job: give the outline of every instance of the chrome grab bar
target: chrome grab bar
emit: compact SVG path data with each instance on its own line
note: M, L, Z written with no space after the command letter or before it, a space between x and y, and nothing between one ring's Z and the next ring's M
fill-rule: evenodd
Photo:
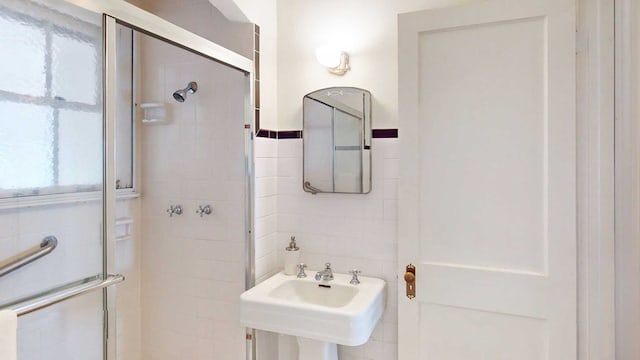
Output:
M58 241L55 236L47 236L42 240L40 244L27 249L16 255L0 263L0 277L4 276L48 254L56 248Z
M101 275L97 275L90 277L64 285L56 287L35 295L29 296L25 298L8 302L4 304L0 305L0 310L7 309L11 309L16 312L18 316L22 316L58 303L83 294L108 287L126 280L123 275L117 274L115 275L109 275L105 278Z

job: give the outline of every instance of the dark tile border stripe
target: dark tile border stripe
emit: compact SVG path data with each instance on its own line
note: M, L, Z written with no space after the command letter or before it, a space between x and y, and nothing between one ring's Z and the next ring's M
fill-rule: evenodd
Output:
M255 136L260 137L276 139L295 139L302 138L302 130L272 131L273 130L260 129ZM372 138L398 138L398 129L372 129Z
M302 138L302 131L300 130L296 130L292 131L282 131L278 132L278 139L293 139Z
M375 138L398 138L398 129L372 129L372 137Z
M277 139L278 132L264 129L261 129L260 131L259 129L256 135L257 137L261 137L268 138Z

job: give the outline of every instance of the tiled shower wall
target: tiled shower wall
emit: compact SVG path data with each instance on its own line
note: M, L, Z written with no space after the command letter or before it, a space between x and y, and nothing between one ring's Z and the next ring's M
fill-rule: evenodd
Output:
M128 200L118 200L115 207L116 219L116 237L114 247L114 266L113 273L125 275L125 281L117 285L115 289L117 301L116 336L116 360L141 360L141 306L140 302L141 296L141 271L141 244L140 209L141 199Z
M140 313L136 314L135 289L125 289L118 293L119 311L126 313L118 318L118 360L163 359L245 359L245 332L237 322L238 295L244 290L244 131L243 124L244 76L236 72L150 39L140 49L140 70L138 102L162 102L167 104L169 123L156 126L140 124L141 113L137 113L141 192L140 217L135 217L136 241L142 240L137 247L131 242L123 242L118 246L125 252L121 261L132 258L132 251L139 251L138 262L141 274L139 278ZM130 2L186 29L248 57L253 54L253 24L228 21L208 0L131 0ZM170 95L192 80L198 82L199 90L180 105ZM183 215L170 218L165 211L169 206L178 204L184 207ZM200 218L195 212L198 206L208 204L213 207L213 214ZM140 325L135 323L136 316L142 320ZM136 343L140 353L136 357Z
M364 275L386 279L388 292L386 311L368 343L357 347L338 347L342 360L397 360L397 235L398 139L374 138L372 144L372 191L368 194L321 194L313 195L302 190L302 140L257 138L255 142L256 186L256 272L258 281L283 268L282 254L290 236L295 235L302 252L301 259L313 270L321 268L325 262L331 262L335 271L345 273L354 267L362 270ZM258 355L260 360L294 360L297 353L297 346L294 337L264 333L258 333Z
M140 66L142 74L139 102L161 102L167 105L167 123L153 125L141 125L140 142L142 237L142 301L142 359L245 359L245 330L238 324L238 297L244 289L245 216L244 209L245 159L244 98L246 79L243 73L154 39L146 37L141 39ZM191 81L198 81L198 91L188 96L184 103L175 102L171 94ZM170 205L182 205L184 214L170 217L166 211ZM202 205L211 205L213 214L200 217L195 211Z

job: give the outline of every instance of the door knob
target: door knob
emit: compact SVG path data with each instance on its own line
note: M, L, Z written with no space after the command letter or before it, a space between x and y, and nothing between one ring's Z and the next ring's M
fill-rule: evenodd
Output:
M404 277L404 279L406 283L406 296L410 299L416 298L415 297L415 266L411 264L410 264L406 266L406 271Z
M415 281L415 276L414 274L410 272L406 272L404 276L405 281L409 283L414 283Z

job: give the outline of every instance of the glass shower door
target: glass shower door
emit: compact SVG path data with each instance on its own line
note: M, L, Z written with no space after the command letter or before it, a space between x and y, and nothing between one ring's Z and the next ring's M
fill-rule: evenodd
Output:
M58 240L57 246L51 253L17 270L0 277L0 304L38 294L53 288L103 274L103 184L103 62L102 17L60 1L3 0L0 6L0 144L0 262L39 244L44 237L53 236ZM104 354L103 293L97 291L18 317L18 359L79 360L102 359Z

